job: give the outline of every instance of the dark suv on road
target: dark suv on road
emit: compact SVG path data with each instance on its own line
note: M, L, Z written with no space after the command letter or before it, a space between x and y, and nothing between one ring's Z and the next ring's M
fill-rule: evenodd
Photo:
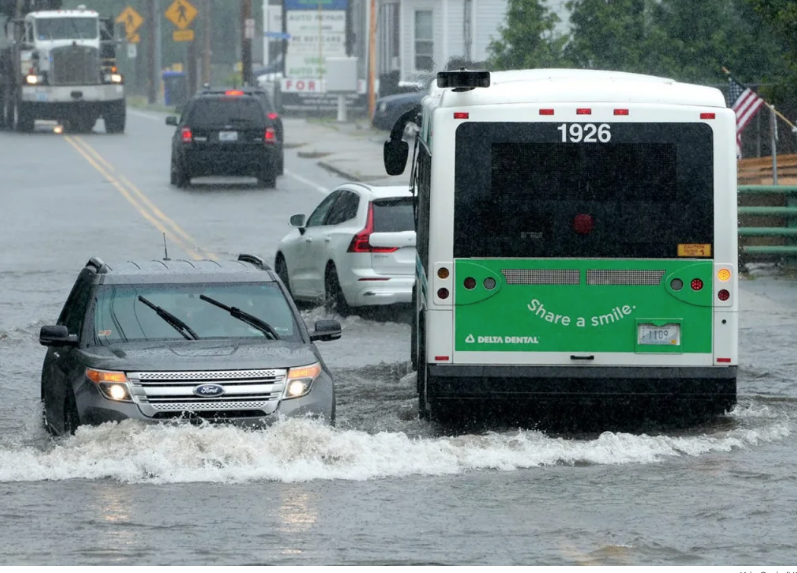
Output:
M268 118L273 122L276 133L277 146L279 151L277 161L277 169L278 175L282 175L284 171L284 129L282 119L268 92L260 86L245 86L240 88L236 88L237 91L242 91L259 99L264 107ZM204 87L201 94L213 94L222 95L232 90L221 88Z
M282 143L278 135L279 116L273 118L264 98L252 90L237 89L220 92L200 92L188 101L179 120L174 116L166 117L166 123L177 127L173 136L170 178L171 184L181 187L188 185L193 177L210 176L253 176L265 187L274 188L281 169L283 152Z
M78 425L135 419L154 422L175 419L226 421L249 426L264 426L281 416L309 415L335 423L335 396L333 379L313 342L340 339L342 329L337 321L319 320L313 332L309 332L280 279L257 257L242 254L236 261L206 261L160 260L109 265L93 257L79 275L55 326L42 326L39 343L49 347L43 364L41 386L45 428L53 434L73 434Z

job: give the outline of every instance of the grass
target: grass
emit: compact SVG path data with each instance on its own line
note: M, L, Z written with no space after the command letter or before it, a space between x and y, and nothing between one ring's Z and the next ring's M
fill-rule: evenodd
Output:
M175 113L175 106L167 106L160 104L149 104L146 96L130 95L127 98L127 105L134 108L141 109L164 112Z

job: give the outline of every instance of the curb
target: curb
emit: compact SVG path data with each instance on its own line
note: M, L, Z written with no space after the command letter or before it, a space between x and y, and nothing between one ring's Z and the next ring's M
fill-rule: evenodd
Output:
M363 182L363 180L360 176L353 173L339 168L325 161L320 161L316 163L321 167L335 174L351 181L358 182Z

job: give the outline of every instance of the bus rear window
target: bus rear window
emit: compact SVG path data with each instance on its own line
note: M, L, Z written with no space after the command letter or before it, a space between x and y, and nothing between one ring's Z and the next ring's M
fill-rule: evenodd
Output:
M713 244L713 144L711 127L701 124L612 124L610 142L576 143L562 142L555 123L522 124L472 123L458 127L456 143L454 256L458 258L483 257L519 258L550 257L585 258L676 258L679 243Z

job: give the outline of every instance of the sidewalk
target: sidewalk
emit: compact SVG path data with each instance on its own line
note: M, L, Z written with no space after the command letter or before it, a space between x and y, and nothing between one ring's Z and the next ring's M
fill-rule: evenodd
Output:
M304 119L284 117L283 121L285 129L285 148L290 149L297 149L299 157L317 160L318 165L350 181L369 182L379 181L384 183L401 184L409 181L409 164L402 176L391 177L386 174L383 162L383 143L390 137L388 132L374 129L364 120L341 123L329 120Z

